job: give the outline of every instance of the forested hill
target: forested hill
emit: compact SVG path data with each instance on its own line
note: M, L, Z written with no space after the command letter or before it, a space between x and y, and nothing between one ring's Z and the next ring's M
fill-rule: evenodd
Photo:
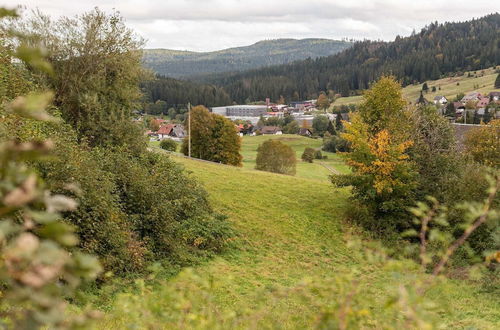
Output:
M326 39L277 39L261 41L249 46L233 48L211 52L194 52L163 49L153 49L145 50L143 61L145 66L162 75L178 78L182 78L212 73L229 72L252 69L270 65L277 65L310 58L333 55L351 46L352 42Z
M500 14L496 13L466 22L441 24L433 23L422 29L420 33L415 33L408 37L397 37L393 42L369 41L357 42L351 47L336 55L314 59L309 59L288 64L230 74L220 74L209 77L206 82L217 84L225 89L236 102L259 100L267 98L278 99L282 94L287 100L314 98L319 91L332 90L345 96L368 87L370 83L383 74L395 74L406 86L410 83L436 79L442 76L460 71L481 69L500 64Z

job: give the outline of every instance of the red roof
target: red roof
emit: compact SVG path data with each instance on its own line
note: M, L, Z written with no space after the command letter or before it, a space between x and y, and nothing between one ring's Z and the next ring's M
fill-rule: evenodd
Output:
M157 132L157 134L168 135L169 135L172 130L175 126L174 124L169 124L161 126Z
M478 107L478 108L487 106L490 102L489 98L488 97L484 97L480 99L477 104L476 107Z

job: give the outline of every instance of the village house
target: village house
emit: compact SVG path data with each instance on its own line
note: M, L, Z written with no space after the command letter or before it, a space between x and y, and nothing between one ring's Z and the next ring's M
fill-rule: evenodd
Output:
M470 101L479 101L479 100L482 96L482 94L478 92L472 92L467 94L461 99L461 101L464 105L465 104Z
M488 97L481 97L478 101L476 105L476 108L479 109L483 109L483 110L488 106L490 102L490 98Z
M186 134L182 125L178 124L165 124L167 125L162 125L158 131L156 133L158 137L158 139L163 140L161 139L170 138L176 140L180 140L186 136Z
M448 103L448 99L444 96L435 96L433 101L436 105L438 104L443 105Z
M302 136L308 136L308 137L312 136L312 132L307 128L304 127L300 128L300 129L298 134Z
M245 135L250 135L254 136L255 134L255 132L253 128L253 125L249 124L237 124L239 125L235 125L236 131L237 131L239 136L241 137Z
M496 102L500 100L500 92L496 92L496 91L494 92L490 92L488 96L489 96L490 100L494 101Z
M260 131L263 135L279 135L283 134L283 133L280 127L274 126L265 126L261 128Z

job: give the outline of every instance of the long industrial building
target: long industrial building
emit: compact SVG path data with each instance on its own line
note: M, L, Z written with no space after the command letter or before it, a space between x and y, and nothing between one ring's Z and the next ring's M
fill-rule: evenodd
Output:
M229 117L259 117L266 114L269 108L265 105L231 105L233 106L213 107L212 110L213 113Z

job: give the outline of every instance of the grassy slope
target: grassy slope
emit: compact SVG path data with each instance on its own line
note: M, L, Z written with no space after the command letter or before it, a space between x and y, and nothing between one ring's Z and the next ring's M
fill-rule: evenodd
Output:
M494 68L490 68L483 71L485 75L481 76L481 71L477 71L478 77L474 78L474 72L471 71L472 77L468 78L466 73L460 77L445 78L434 81L427 81L429 92L424 95L427 100L432 101L435 96L439 95L443 95L449 99L454 99L457 94L466 93L473 91L477 91L481 93L486 94L492 91L500 91L500 90L494 88L494 82L498 74L496 74ZM411 85L403 88L403 96L409 101L413 103L419 96L422 89L423 84ZM336 100L333 105L352 104L356 104L362 101L362 96L353 96L351 97L344 97ZM431 92L432 86L436 86L436 92ZM437 88L441 86L441 90ZM457 81L459 84L457 87Z
M159 328L195 326L202 328L213 328L214 324L226 328L240 327L245 328L305 328L316 324L319 310L315 303L327 307L340 298L339 292L330 288L329 280L334 276L345 273L354 267L360 267L360 290L364 306L373 316L374 320L394 318L385 311L384 305L396 284L413 282L412 271L387 270L364 264L345 243L342 221L342 212L348 202L348 190L334 189L323 176L309 175L317 178L293 177L175 157L203 183L210 194L210 199L215 209L227 215L239 234L233 247L213 260L197 267L187 277L185 272L170 280L161 289L144 292L139 298L135 295L125 297L124 303L99 324L99 328L122 328L133 323L140 328ZM440 317L448 328L463 328L471 326L494 329L500 322L500 306L498 297L482 292L478 288L454 281L450 281L429 292L429 296L442 304ZM309 278L311 283L324 286L306 299L300 290L304 278ZM261 138L245 141L244 155L250 156ZM284 288L295 288L285 294L277 294ZM294 146L301 151L301 139ZM371 326L380 327L378 320ZM247 157L248 164L244 167L252 167ZM177 314L183 314L180 322ZM309 167L313 171L319 167Z
M260 144L269 139L276 139L292 147L296 154L297 160L297 177L324 180L333 173L327 167L332 168L338 172L345 173L349 171L346 165L344 164L339 155L327 152L321 152L328 157L326 160L316 160L312 163L302 162L300 158L305 148L310 147L318 149L322 147L322 139L314 139L296 135L284 134L286 135L272 135L250 136L244 136L242 140L243 167L249 169L255 168L255 162L257 153L257 149Z

